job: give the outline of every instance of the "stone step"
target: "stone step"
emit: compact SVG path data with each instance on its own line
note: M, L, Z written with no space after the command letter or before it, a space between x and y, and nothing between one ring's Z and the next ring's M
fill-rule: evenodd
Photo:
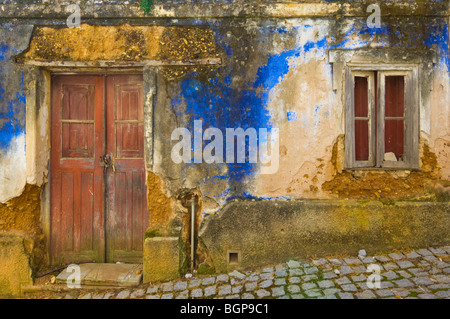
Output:
M142 281L142 264L121 264L99 263L87 263L78 265L79 269L80 281L81 286L95 286L118 287L134 287L139 285ZM68 267L61 272L56 278L56 284L63 284L67 285L69 278L69 284L74 284L73 278L75 278L77 271L73 268Z

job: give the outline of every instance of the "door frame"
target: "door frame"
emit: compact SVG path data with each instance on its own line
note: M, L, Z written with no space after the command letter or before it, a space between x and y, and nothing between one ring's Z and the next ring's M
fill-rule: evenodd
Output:
M146 172L153 171L153 152L154 146L153 119L154 99L157 87L157 67L153 66L116 68L112 67L104 68L80 67L48 67L26 66L24 70L24 80L26 84L25 94L27 99L26 122L26 146L27 183L39 185L42 187L41 196L41 226L45 239L47 263L53 264L50 256L51 224L50 188L51 128L51 117L52 75L85 75L138 74L143 75L144 103L144 159Z

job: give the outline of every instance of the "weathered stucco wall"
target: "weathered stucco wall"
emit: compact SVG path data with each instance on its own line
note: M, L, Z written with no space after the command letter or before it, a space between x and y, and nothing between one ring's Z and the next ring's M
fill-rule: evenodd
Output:
M390 203L397 200L414 199L448 202L450 175L450 100L449 1L398 1L381 4L381 28L367 27L367 1L302 1L298 3L278 3L274 1L236 1L224 3L158 1L147 16L136 1L125 4L94 4L89 1L80 5L82 26L68 30L65 24L67 3L52 0L45 5L35 1L29 4L0 1L0 202L6 204L1 222L7 219L20 220L28 213L27 209L7 206L26 198L31 184L46 189L48 175L50 102L49 95L50 72L44 68L16 63L15 58L45 62L97 62L101 61L138 62L149 60L179 61L206 58L221 58L221 65L191 66L158 66L155 72L154 101L147 104L146 130L151 133L146 144L147 180L150 223L147 237L180 235L185 240L188 235L186 228L188 210L180 202L180 193L195 192L200 198L197 225L208 219L207 214L221 214L221 209L233 199L375 199ZM420 70L419 86L420 94L420 130L419 171L344 171L345 99L344 82L330 58L330 51L349 51L357 60L360 56L382 63L418 63ZM176 142L170 139L175 128L183 127L194 132L194 120L202 120L203 130L213 127L225 132L227 128L279 129L279 168L274 174L262 175L260 163L204 163L175 164L170 154ZM208 247L198 247L199 255L206 254ZM13 227L4 227L4 231L13 231ZM200 227L207 231L207 223Z
M417 19L407 18L385 18L381 29L370 29L365 24L365 19L357 18L336 21L325 19L293 19L282 21L259 21L249 20L229 23L226 27L219 24L211 24L219 44L226 52L224 65L208 75L200 72L188 74L178 81L160 76L157 107L155 111L155 171L165 179L169 190L199 186L207 201L204 212L215 210L230 198L333 198L337 196L349 198L377 198L376 192L387 187L390 181L397 181L398 186L409 184L409 190L398 189L381 194L393 199L429 195L433 200L432 187L425 187L427 183L448 186L448 123L449 106L448 25L446 20L438 18ZM373 60L378 59L381 51L393 52L392 57L382 63L401 63L417 61L421 64L420 143L419 155L421 172L372 172L356 173L342 172L345 151L342 138L345 133L345 116L344 90L334 89L332 65L329 60L329 51L338 49L356 52L364 50L370 62L371 50L375 51ZM226 128L280 128L280 159L278 172L270 175L261 175L259 164L175 164L168 159L174 143L168 144L167 139L175 127L186 127L193 133L193 120L203 120L203 128L216 127L225 132ZM342 192L342 176L348 177L348 184L364 185L365 192ZM408 52L408 61L404 61L400 52ZM362 175L375 176L370 179L361 179Z
M322 184L330 180L335 173L331 164L332 147L344 130L343 106L341 98L332 87L332 67L328 59L328 50L391 49L402 48L416 52L418 57L430 50L436 51L438 56L437 64L425 67L432 70L431 83L424 83L421 110L421 137L434 153L441 168L440 177L447 180L449 175L448 160L448 75L448 21L445 17L448 3L418 4L382 4L382 27L378 29L367 28L365 4L339 1L333 3L316 3L307 5L264 4L256 2L253 7L243 5L240 10L216 12L211 4L203 4L204 11L195 23L189 20L203 6L194 3L185 15L186 20L160 20L160 26L142 26L159 18L174 15L187 5L157 4L147 19L135 3L121 6L109 6L94 15L88 4L82 7L82 20L115 15L116 10L123 10L124 16L139 16L141 25L132 29L127 23L99 35L98 26L85 24L66 32L72 34L55 41L65 28L52 30L48 28L67 15L62 6L39 11L36 5L23 6L20 15L43 18L42 24L49 26L34 30L36 39L45 35L38 47L32 42L26 57L44 60L133 60L158 57L180 59L199 57L209 48L199 48L200 41L189 47L192 37L209 45L212 35L224 51L224 65L216 70L196 70L181 68L162 68L160 72L168 83L161 83L158 94L163 96L162 87L166 86L170 96L166 97L176 119L165 118L173 124L160 123L168 128L161 137L161 143L167 141L167 135L176 125L189 127L201 112L205 128L214 125L220 129L228 127L276 127L280 129L280 167L276 175L259 176L258 165L220 165L214 168L210 167L204 189L214 189L203 194L212 200L211 209L223 204L222 198L244 196L328 198L330 194L322 189ZM32 25L16 26L7 19L21 11L6 4L1 7L4 20L2 27L2 100L4 105L2 132L3 167L16 163L14 169L5 169L2 202L20 194L26 182L26 161L21 146L25 144L25 98L26 83L20 72L24 70L10 59L27 48ZM201 165L185 168L181 178L188 184L197 184L206 175ZM204 26L207 32L199 35L187 29L186 25ZM179 178L180 174L173 175L167 167L159 168L157 163L155 170L171 178ZM222 19L227 15L243 16L246 20ZM167 159L168 148L160 151L157 157ZM342 14L335 19L328 19L327 15L338 12ZM165 24L185 26L180 28L163 28ZM116 25L128 21L115 19ZM7 175L14 170L14 179ZM64 56L56 54L58 47ZM263 19L251 19L252 15ZM313 18L299 18L308 15ZM178 185L171 188L175 192Z
M23 69L19 66L12 63L11 58L23 50L27 47L32 26L14 26L6 24L2 24L0 28L0 142L0 189L0 202L3 203L12 198L21 194L26 184L26 161L25 144L26 138L25 134L26 110L25 83Z
M447 226L449 222L449 203L408 202L386 205L376 201L366 202L339 200L293 200L271 201L263 200L261 201L240 201L229 203L220 214L209 219L208 225L200 235L200 240L205 244L216 271L225 272L235 269L251 269L258 266L281 263L292 258L306 259L311 257L318 258L325 256L357 255L359 250L364 249L371 255L388 250L438 245L449 241L450 232ZM228 262L228 252L239 252L239 262L232 264ZM235 223L244 210L247 217Z

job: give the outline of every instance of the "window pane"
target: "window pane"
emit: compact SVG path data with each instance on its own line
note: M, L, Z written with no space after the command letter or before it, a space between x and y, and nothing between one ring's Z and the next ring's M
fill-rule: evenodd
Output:
M394 153L397 161L403 161L404 157L404 120L395 120L389 119L391 120L385 120L385 153ZM391 160L388 156L389 160Z
M368 82L368 77L357 77L357 75L354 79L354 106L355 128L355 161L365 161L369 160L369 118L368 120L369 113L369 109Z
M355 107L354 114L355 112L355 117L368 117L368 78L364 77L355 77L355 90L354 95L355 102Z
M355 161L365 161L369 160L369 124L368 120L355 120Z
M404 94L404 76L386 76L385 81L385 160L402 161L404 158L404 128L405 130L404 113L405 108L404 99L405 101ZM395 158L391 156L395 154Z
M404 76L385 76L385 117L404 117Z

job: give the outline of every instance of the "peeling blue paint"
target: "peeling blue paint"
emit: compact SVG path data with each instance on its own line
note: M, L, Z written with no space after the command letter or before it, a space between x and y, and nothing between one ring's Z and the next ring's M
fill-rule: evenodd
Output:
M16 137L25 132L25 128L16 117L16 113L20 113L25 114L26 101L26 97L24 91L24 74L22 74L20 89L16 94L15 98L10 100L5 103L4 93L5 91L1 86L0 89L0 134L0 150L7 150L12 140Z
M24 129L16 118L14 118L14 114L8 113L8 121L4 122L3 126L0 129L0 149L4 150L9 146L11 141L16 137L23 133L26 133ZM13 100L8 102L8 110L13 110L17 107L21 107L19 100ZM0 120L4 117L0 114Z
M5 60L6 54L6 53L9 49L9 45L8 47L3 41L0 44L0 61L1 61Z
M429 28L430 32L426 40L425 39L425 44L429 47L436 46L440 55L440 64L446 66L449 73L450 73L450 65L449 40L449 29L448 25L445 20L438 20L442 24L430 25Z
M193 78L189 78L181 81L181 95L174 97L171 101L171 108L177 112L181 112L178 107L181 101L185 102L187 106L186 112L192 115L192 120L184 125L189 129L193 131L193 120L202 120L204 129L211 127L215 127L225 132L226 128L241 128L246 129L252 127L257 128L264 127L271 128L270 118L268 112L264 107L264 103L254 90L241 90L230 88L229 84L220 82L216 79L212 79L207 83L203 83ZM241 181L251 175L255 168L255 164L247 163L242 164L228 164L228 175L231 180L237 181Z
M269 58L267 64L259 68L257 73L257 77L253 87L256 88L262 85L265 90L267 91L274 87L279 83L280 83L284 75L288 73L289 69L289 58L294 57L292 56L298 57L300 54L296 49L292 50L285 51L279 54L269 55Z
M320 105L315 105L314 110L314 117L317 117L318 115L318 113L320 109Z
M324 49L326 48L328 44L326 36L323 37L323 38L317 41L308 41L304 46L304 52L306 53L312 50L313 49Z
M242 69L233 69L233 64L221 68L222 75L211 79L207 83L201 82L195 78L195 74L181 81L180 94L172 98L170 105L174 112L181 115L184 111L179 108L180 103L185 102L187 114L193 114L190 122L184 124L188 129L192 129L194 120L203 120L204 129L214 127L223 131L227 128L271 128L273 124L267 107L270 91L283 80L284 76L290 71L291 58L298 58L305 55L313 50L317 50L318 54L323 56L329 48L349 48L362 47L369 44L376 35L389 32L386 28L374 31L361 31L361 33L369 34L369 39L355 43L349 43L346 38L342 43L332 43L333 39L329 38L325 35L320 36L314 41L308 41L302 45L298 45L293 49L284 51L280 53L268 54L266 63L259 66L254 80L245 87L234 88L231 84L232 75L242 71ZM230 183L240 183L256 174L256 164L244 163L246 164L228 164L228 174L226 178ZM220 195L230 199L235 198L254 199L255 197L244 190L236 190L231 187ZM216 39L221 47L225 49L227 55L234 54L228 38L215 29ZM270 34L279 33L285 33L286 27L275 27L262 28L261 39L270 39ZM297 114L287 112L288 121L296 120ZM304 29L312 27L307 25L300 28L290 28L300 34ZM356 29L352 28L347 32L347 38L354 34ZM315 106L315 117L319 111L319 106Z
M287 120L289 121L293 121L297 120L297 115L295 111L291 111L287 112Z
M176 108L182 99L187 103L187 112L193 114L193 119L202 119L205 124L205 128L209 126L223 130L228 127L257 127L272 127L271 118L267 108L270 91L283 80L284 76L289 72L292 58L299 58L317 49L317 56L324 56L327 50L332 49L352 50L366 47L375 42L382 47L404 45L404 43L390 41L390 35L394 33L386 25L379 28L370 28L364 24L354 24L347 30L341 42L325 34L319 35L316 40L311 40L302 45L297 45L292 49L277 53L268 54L266 63L258 67L254 81L246 87L237 89L231 87L232 74L243 70L236 70L231 67L223 68L222 80L218 80L222 77L209 80L208 84L201 83L193 78L182 80L180 95L172 99L171 107ZM427 40L427 46L439 44L444 61L448 64L448 29L446 24L431 32ZM251 164L228 164L228 176L220 179L228 179L230 183L241 182L255 173L255 166ZM270 26L261 28L260 43L270 42L270 34L283 34L293 31L292 36L300 35L304 30L315 27L310 25L294 26L289 29L285 26L278 27ZM248 199L259 199L246 191L236 193L232 187L216 197ZM219 31L215 30L216 38L229 57L233 53L227 38L221 35ZM314 111L315 125L320 124L319 113L321 109L321 105L314 105ZM293 121L297 119L297 114L293 112L286 112L287 121ZM324 118L330 117L329 110L324 110Z
M233 200L237 199L238 200L286 200L293 199L293 197L287 196L257 196L247 192L243 192L242 194L237 195L233 195L227 198L227 200Z

